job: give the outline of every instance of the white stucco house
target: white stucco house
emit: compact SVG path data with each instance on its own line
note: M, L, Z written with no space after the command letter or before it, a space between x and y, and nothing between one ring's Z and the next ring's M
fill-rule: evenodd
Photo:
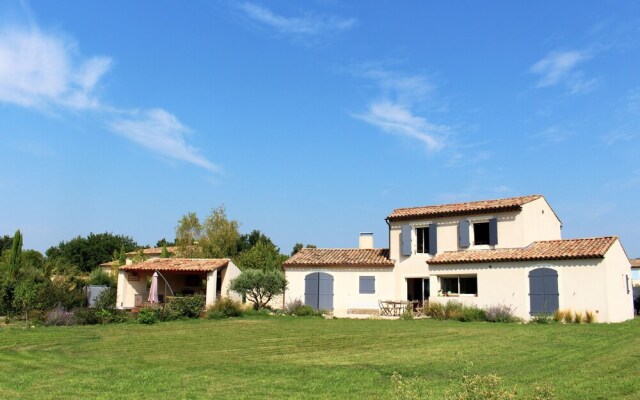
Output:
M378 300L412 300L436 302L456 301L483 307L499 304L511 305L518 316L525 319L540 313L551 313L558 309L595 312L598 322L618 322L633 318L631 265L619 240L616 236L579 239L561 239L562 223L542 194L512 198L396 209L386 218L389 228L389 249L374 249L372 233L361 234L359 249L303 249L282 265L290 285L285 295L287 299L299 298L315 308L329 310L339 317L378 311Z
M118 309L129 309L142 306L147 300L149 296L149 281L155 272L159 273L158 286L158 294L159 300L162 304L169 296L182 295L191 295L197 293L206 294L205 306L212 305L218 297L230 297L240 301L240 296L229 290L230 281L240 275L238 267L229 259L199 259L177 258L153 258L137 263L129 263L119 268L118 273L116 305Z

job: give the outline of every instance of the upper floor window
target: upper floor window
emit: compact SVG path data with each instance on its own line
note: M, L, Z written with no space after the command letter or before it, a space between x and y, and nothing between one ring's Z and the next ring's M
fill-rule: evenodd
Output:
M422 228L416 228L416 233L417 245L416 252L419 254L423 254L430 253L429 242L429 227L424 227Z
M486 245L490 244L490 231L489 222L483 222L479 223L473 223L474 237L474 245Z

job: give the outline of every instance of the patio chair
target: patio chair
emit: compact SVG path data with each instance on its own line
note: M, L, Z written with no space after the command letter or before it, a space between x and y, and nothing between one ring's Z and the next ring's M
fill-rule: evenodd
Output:
M383 316L391 316L391 311L388 306L383 301L379 300L378 301L378 302L380 310L380 315Z

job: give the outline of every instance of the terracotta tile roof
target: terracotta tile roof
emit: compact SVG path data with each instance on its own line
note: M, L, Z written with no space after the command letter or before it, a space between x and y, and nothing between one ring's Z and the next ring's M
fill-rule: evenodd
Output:
M162 247L155 247L153 248L148 248L142 249L144 255L160 255L162 252ZM173 254L178 250L178 246L169 246L168 245L167 250L169 254ZM137 255L139 250L138 250L126 253L127 256L133 256Z
M142 262L129 265L121 266L120 269L126 271L152 271L156 270L163 271L169 271L206 272L215 270L219 268L227 266L230 260L228 259L197 259L175 258L158 258L156 259L152 259Z
M486 250L473 250L446 252L437 255L428 261L428 265L469 263L547 260L602 258L611 246L619 238L615 237L603 237L601 238L573 239L542 241L535 242L525 248L517 248Z
M640 268L640 258L634 258L636 259L631 259L629 260L632 268Z
M418 217L440 217L464 215L519 210L525 204L543 197L542 195L532 195L526 196L510 198L469 202L438 205L395 209L388 217L389 221L400 220L405 220Z
M388 249L332 249L302 248L299 252L283 263L283 267L304 267L327 266L342 266L346 267L353 266L369 266L394 267L394 262L389 259L389 253Z

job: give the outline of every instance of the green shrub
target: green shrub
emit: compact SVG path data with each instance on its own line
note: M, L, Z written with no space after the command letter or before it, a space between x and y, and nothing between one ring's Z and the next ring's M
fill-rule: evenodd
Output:
M552 316L547 314L536 314L530 319L529 323L536 324L548 324L552 322L554 320Z
M259 310L256 310L252 307L248 309L243 311L243 315L248 317L253 316L258 316L262 317L271 315L272 311L268 309L264 308ZM285 314L281 311L279 311L280 315L281 315Z
M206 315L207 319L212 319L217 320L221 319L225 319L228 317L222 311L218 310L207 310L207 311Z
M218 299L214 304L207 309L207 316L209 319L209 313L220 312L223 316L223 318L238 317L242 316L244 311L244 306L239 302L232 299L228 297L223 297Z
M141 308L139 312L137 317L137 321L142 324L154 324L160 320L161 310L158 306L146 306Z
M482 400L486 399L497 400L510 400L516 398L517 394L515 388L504 388L502 384L502 380L499 376L492 374L483 375L474 374L470 375L464 375L459 383L459 387L453 390L446 398L465 400Z
M201 294L194 294L196 295L181 297L174 297L166 304L162 315L168 319L187 318L199 318L204 309L205 301L205 296Z
M100 318L97 312L98 310L91 308L77 308L73 310L73 311L77 324L82 325L94 325L100 323Z
M486 314L484 310L474 305L468 306L463 306L457 319L462 322L473 322L486 321Z
M316 316L320 314L318 311L314 310L311 306L307 305L302 305L304 306L299 307L295 310L294 315L303 317L306 316Z
M296 299L290 300L288 301L286 305L285 310L290 314L295 314L296 310L304 305L303 301L299 298L294 298Z
M455 320L459 319L462 314L463 306L462 304L456 301L449 301L445 304L444 311L446 319L455 319Z
M91 271L88 282L89 285L102 285L110 287L116 287L117 283L115 276L107 273L102 268L98 267Z
M437 302L433 302L429 303L428 307L425 312L427 316L431 317L431 318L439 320L443 320L446 319L445 310L445 305L441 303Z
M405 320L413 320L414 318L414 313L412 308L410 307L409 307L401 314L400 319Z
M115 309L116 303L116 288L108 288L102 291L97 297L94 304L94 308L99 310L103 309L106 310L110 310Z

